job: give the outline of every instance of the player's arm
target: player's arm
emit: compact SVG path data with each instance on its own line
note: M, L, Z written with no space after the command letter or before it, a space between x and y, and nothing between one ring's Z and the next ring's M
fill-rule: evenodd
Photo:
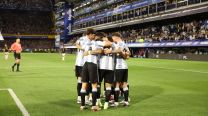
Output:
M97 41L96 44L97 45L101 47L107 47L112 46L112 42L111 42L107 40L103 41Z
M22 45L20 48L20 52L22 52L23 48L22 50Z
M78 39L76 42L76 48L82 50L84 50L83 46L80 45L80 41Z
M77 44L76 43L76 48L82 50L84 50L81 45Z
M105 49L104 52L106 54L112 54L121 53L123 51L119 48L114 50L110 49Z
M124 59L129 59L129 58L131 54L129 49L126 45L124 49L120 54Z
M86 51L84 52L84 56L91 55L101 54L102 53L102 49L98 49L96 50Z
M103 41L103 47L106 46L104 47L111 46L112 46L112 42L108 41Z

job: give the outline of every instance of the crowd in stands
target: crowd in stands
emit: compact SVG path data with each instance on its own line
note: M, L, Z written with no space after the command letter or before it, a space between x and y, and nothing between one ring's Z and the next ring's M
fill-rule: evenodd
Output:
M18 32L22 34L52 34L55 32L54 29L54 24L52 14L51 12L31 11L23 11L5 10L1 10L0 13L0 28L2 33L5 34L17 34Z
M126 19L130 20L140 16L144 16L148 14L152 14L156 12L164 11L166 9L173 9L173 8L185 6L202 2L208 1L208 0L176 0L166 0L162 1L159 3L150 5L149 7L145 5L145 6L120 13L115 13L112 15L106 15L101 17L101 16L91 21L92 20L86 20L93 16L98 16L109 11L115 11L122 6L127 5L133 2L140 1L138 0L98 0L95 2L93 2L84 6L82 4L82 7L75 7L74 11L75 25L73 28L76 29L88 27L105 23L117 21L126 21ZM79 21L83 19L86 19L83 21ZM86 4L86 2L82 3L85 4Z
M208 40L208 20L203 20L199 21L195 21L184 23L178 23L165 25L151 26L146 27L135 30L131 30L121 31L121 33L126 42L156 42L179 41L183 41L202 40Z
M121 33L123 38L126 43L133 43L137 42L141 43L146 42L165 42L184 41L191 41L198 40L202 41L204 40L208 40L208 19L205 19L201 20L193 20L186 22L182 22L170 23L167 21L169 23L165 24L163 20L163 23L156 22L148 24L140 25L135 25L133 30L132 27L122 28L118 28L113 31L111 30L106 32L109 36L114 32L119 32ZM75 42L81 35L77 35L79 36L76 36L70 41L69 42L72 46ZM186 20L185 17L184 20ZM159 24L154 24L157 23Z
M77 9L76 11L75 9L75 16L82 15L84 15L78 18L80 18L92 15L105 11L109 11L114 9L115 8L128 4L139 0L96 0L98 1L94 2L91 4L85 7ZM85 3L87 2L83 3L83 4L87 4Z
M16 9L31 10L51 10L52 8L52 4L50 0L0 0L0 8L3 9Z

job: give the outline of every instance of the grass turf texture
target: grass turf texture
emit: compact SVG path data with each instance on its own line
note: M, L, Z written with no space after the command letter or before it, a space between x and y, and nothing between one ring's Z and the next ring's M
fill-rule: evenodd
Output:
M76 115L83 116L81 115L90 116L96 115L107 116L124 116L128 115L137 116L208 116L208 62L185 61L165 60L141 59L131 59L128 61L129 69L129 75L131 106L127 108L120 107L118 108L111 108L108 110L103 110L99 112L91 112L90 109L80 113L79 106L76 102L76 79L74 75L74 67L75 55L66 55L66 61L61 61L61 56L58 54L32 54L26 53L22 55L22 63L20 69L24 72L11 72L10 68L13 63L13 56L11 53L9 60L5 61L3 58L3 54L0 54L0 88L12 88L18 97L32 116L69 116ZM0 91L0 112L1 116L19 116L21 112L17 108L11 97L7 91Z

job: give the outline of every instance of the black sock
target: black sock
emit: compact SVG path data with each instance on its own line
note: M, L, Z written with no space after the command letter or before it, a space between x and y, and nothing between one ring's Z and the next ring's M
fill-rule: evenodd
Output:
M96 106L97 96L97 90L95 89L96 90L92 90L92 106Z
M16 65L16 63L13 63L15 64L11 67L15 67Z
M86 90L81 89L81 93L80 91L81 97L81 106L85 106L85 100Z
M101 91L101 85L100 83L97 87L97 99L100 99Z
M17 71L19 71L19 68L20 64L17 64Z
M119 96L123 97L124 95L123 87L122 89L120 86L121 95Z
M82 83L77 83L77 95L80 96L81 96L80 90L81 92Z
M114 95L115 93L115 88L113 87L111 87L111 95Z
M124 88L124 97L126 102L128 102L129 92L128 88Z
M114 98L115 102L118 102L119 94L120 93L119 88L115 88Z
M90 95L88 94L92 93L92 86L89 82L88 84L87 91L86 90L87 93L85 94Z
M109 102L111 94L111 90L106 90L105 93L105 102Z

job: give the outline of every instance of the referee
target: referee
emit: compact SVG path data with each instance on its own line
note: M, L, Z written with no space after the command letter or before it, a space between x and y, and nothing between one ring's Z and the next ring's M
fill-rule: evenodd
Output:
M20 72L19 67L20 67L20 63L22 48L20 43L20 39L18 38L17 38L15 43L12 44L10 50L12 50L14 53L15 62L13 66L12 65L12 70L14 73L14 69L16 65L17 67L16 72Z

